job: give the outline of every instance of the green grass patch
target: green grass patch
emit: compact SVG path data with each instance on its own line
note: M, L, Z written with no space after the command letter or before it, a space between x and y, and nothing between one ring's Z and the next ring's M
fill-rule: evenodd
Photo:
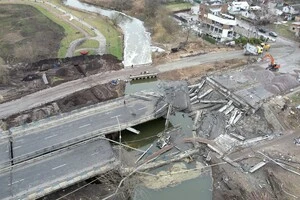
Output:
M90 18L86 19L87 22L96 28L103 34L106 39L107 47L107 52L115 56L119 59L122 60L123 56L123 38L121 34L112 23L110 20L101 18L99 17L94 17L94 19Z
M202 38L212 44L216 44L215 38L214 40L213 38L206 35L203 35Z
M65 10L82 19L89 24L93 26L97 29L103 34L106 39L107 47L107 53L115 56L122 61L123 57L123 39L122 34L114 25L110 19L103 17L100 16L93 13L86 13L71 9L61 4L60 0L55 0L54 2L60 6Z
M166 7L169 11L174 12L180 11L182 10L191 9L192 5L192 4L187 2L185 3L171 3L166 5Z
M47 10L37 5L32 5L35 7L42 13L47 17L64 28L65 32L65 36L61 42L60 44L60 48L58 52L58 57L61 58L65 57L66 53L70 43L75 40L80 38L84 37L82 33L79 32L69 24L68 23L63 21L64 20L59 20L56 16Z
M295 93L288 97L291 99L292 103L292 104L297 105L299 105L300 103L300 92L296 92L298 93Z
M99 42L96 40L91 39L89 40L84 41L81 45L79 45L76 49L91 48L98 48L99 46Z

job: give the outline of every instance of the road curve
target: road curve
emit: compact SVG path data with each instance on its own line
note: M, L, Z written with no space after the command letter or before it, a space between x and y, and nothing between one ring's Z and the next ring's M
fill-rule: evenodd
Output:
M99 43L99 47L96 49L95 49L98 54L101 55L105 54L106 52L106 39L102 33L97 29L86 22L68 12L56 5L52 3L48 2L44 3L56 9L62 13L70 16L70 21L75 20L84 26L85 26L90 29L93 30L96 35L95 37L90 37L86 34L85 33L85 38L82 38L72 41L70 44L66 54L66 57L72 57L77 46L83 41L89 39L97 40ZM43 1L37 1L41 3ZM67 23L71 23L71 24L73 23L69 22Z

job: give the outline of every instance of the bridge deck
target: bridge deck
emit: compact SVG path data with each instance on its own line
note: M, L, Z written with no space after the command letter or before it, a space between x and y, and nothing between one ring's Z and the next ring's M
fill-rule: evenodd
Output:
M59 189L64 188L75 183L105 172L114 168L118 164L108 141L102 140L95 140L86 144L82 144L68 151L39 159L31 162L25 165L23 164L12 168L12 170L0 174L0 199L24 199L37 198Z
M18 162L35 157L54 150L97 136L119 131L138 124L155 119L160 116L154 113L156 109L157 98L152 96L150 99L151 101L129 96L124 97L126 98L121 98L102 104L83 109L79 111L69 113L62 116L55 117L48 120L42 120L25 126L9 129L12 137L12 146L14 161ZM5 153L1 153L0 158L1 163L4 163L10 153L6 150ZM0 140L0 149L7 149L7 139ZM6 132L2 134L8 137L9 133Z

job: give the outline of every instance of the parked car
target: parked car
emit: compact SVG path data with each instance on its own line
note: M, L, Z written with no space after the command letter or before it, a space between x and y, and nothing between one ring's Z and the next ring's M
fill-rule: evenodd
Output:
M273 37L277 37L278 36L277 33L273 32L269 32L269 35Z
M263 28L258 28L258 31L262 33L266 33L267 31Z

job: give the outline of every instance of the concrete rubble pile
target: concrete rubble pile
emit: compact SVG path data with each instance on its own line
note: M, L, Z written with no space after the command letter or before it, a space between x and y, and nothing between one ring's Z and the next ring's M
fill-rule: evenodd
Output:
M188 86L186 82L184 81L174 81L170 82L161 82L157 85L162 94L162 100L166 106L170 104L174 110L179 111L189 111L191 106L190 104L190 100L188 92Z
M197 84L188 86L189 90L189 95L192 107L193 112L191 114L192 116L196 115L195 119L194 128L200 136L208 138L213 139L219 134L225 133L225 127L233 126L238 123L241 118L242 118L243 114L247 112L249 108L238 101L236 98L230 97L229 93L225 96L220 89L221 88L216 87L211 79L207 77L208 78L203 79ZM200 121L200 123L197 122Z

